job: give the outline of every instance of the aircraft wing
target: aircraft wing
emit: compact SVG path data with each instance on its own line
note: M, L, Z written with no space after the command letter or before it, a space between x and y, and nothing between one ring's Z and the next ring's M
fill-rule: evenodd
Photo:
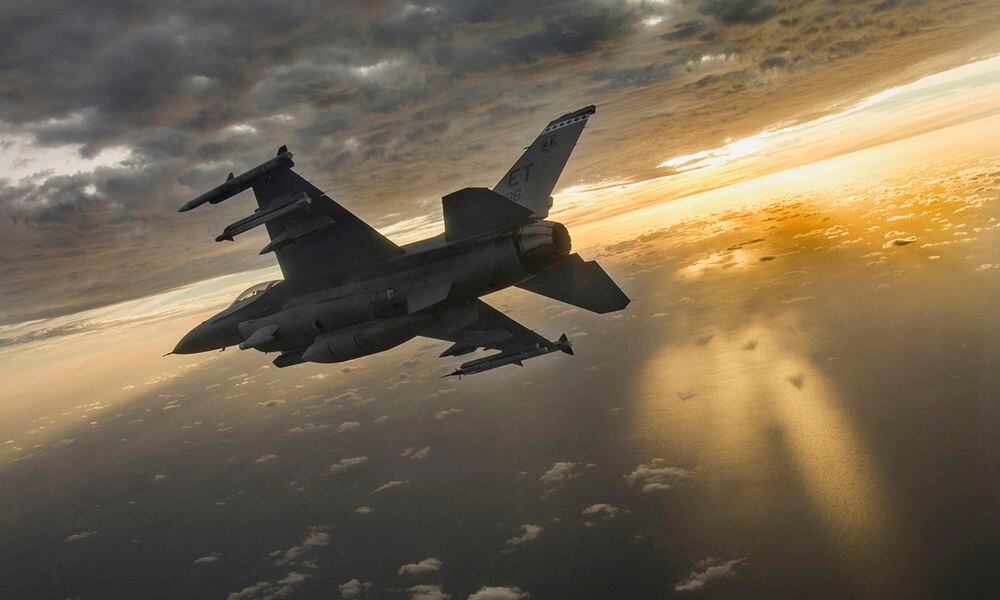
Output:
M260 253L274 252L285 280L300 280L319 276L336 278L360 267L380 262L405 253L402 249L289 168L281 166L255 180L252 186L259 208L255 214L271 214L265 223L271 241Z
M559 350L572 354L569 342L565 335L554 343L498 311L481 300L472 304L445 309L436 324L420 335L455 342L439 356L457 356L470 353L480 348L501 351L464 364L450 375L471 374L510 364L520 364L524 360Z
M270 240L260 253L274 252L286 281L302 280L322 277L336 280L358 268L377 263L405 254L403 250L292 170L294 155L281 145L276 156L238 176L231 173L225 182L184 204L178 211L185 212L208 203L217 204L252 187L259 206L254 213L227 226L215 241L233 240L235 236L261 225L266 225Z

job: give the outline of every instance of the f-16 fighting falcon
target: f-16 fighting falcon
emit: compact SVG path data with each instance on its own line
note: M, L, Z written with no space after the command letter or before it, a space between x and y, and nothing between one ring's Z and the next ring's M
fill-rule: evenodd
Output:
M622 310L630 301L598 264L571 252L571 239L564 225L546 219L552 204L552 191L584 127L597 108L588 106L550 122L493 189L467 187L442 198L445 233L399 247L293 171L292 154L283 145L273 158L188 202L179 211L188 211L206 203L219 203L251 187L259 206L254 213L227 226L215 241L227 240L263 224L271 238L260 253L274 252L284 278L255 285L239 295L229 307L191 330L172 350L179 355L233 347L280 353L273 363L279 368L306 362L337 363L384 351L419 336L454 342L440 356L459 356L484 348L499 351L459 365L450 375L459 376L481 372L557 351L574 354L565 333L554 342L523 326L481 301L480 296L513 286L598 313Z

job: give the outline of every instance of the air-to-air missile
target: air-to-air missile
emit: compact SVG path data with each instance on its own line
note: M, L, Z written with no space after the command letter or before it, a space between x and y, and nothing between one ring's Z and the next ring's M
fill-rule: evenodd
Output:
M234 237L258 226L277 219L302 208L312 203L309 197L305 192L295 192L290 194L285 198L275 202L266 209L259 209L252 214L229 225L224 229L223 233L218 236L215 241L234 241Z
M572 344L564 333L557 341L547 346L541 346L514 353L500 353L478 359L461 364L459 368L443 377L468 375L482 372L511 364L522 366L522 361L558 351L573 355Z
M186 212L206 203L217 204L251 187L256 180L268 172L283 167L290 168L295 165L292 160L293 154L287 150L287 146L281 146L275 157L236 177L230 172L226 182L188 202L180 208L178 212Z

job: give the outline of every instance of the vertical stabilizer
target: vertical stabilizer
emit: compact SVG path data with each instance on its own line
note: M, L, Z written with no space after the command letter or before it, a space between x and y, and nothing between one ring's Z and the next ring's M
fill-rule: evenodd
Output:
M589 117L596 112L596 107L591 105L553 120L534 141L494 188L494 191L530 209L538 219L547 217L551 204L551 194Z

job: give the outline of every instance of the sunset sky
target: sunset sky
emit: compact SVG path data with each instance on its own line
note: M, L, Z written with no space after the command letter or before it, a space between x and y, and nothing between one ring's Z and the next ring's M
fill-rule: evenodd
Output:
M949 582L966 575L968 598L1000 585L980 558L1000 548L1000 435L990 426L1000 414L997 300L1000 293L1000 9L992 1L597 0L577 3L374 2L281 6L270 3L166 3L155 9L42 1L4 10L3 27L28 34L0 36L0 352L0 480L16 492L0 503L1 560L45 579L39 556L56 552L68 566L76 549L93 542L113 554L154 539L193 555L136 557L136 570L168 563L173 596L259 598L282 592L322 597L543 599L578 588L600 560L634 598L695 594L710 586L723 597L950 596ZM290 146L298 172L399 244L442 232L440 197L464 186L491 186L551 118L591 103L598 105L555 192L552 218L568 225L577 253L600 261L634 301L622 314L599 318L517 290L497 293L488 301L549 338L567 330L579 352L452 383L437 378L455 366L426 338L346 365L303 365L279 371L255 351L163 357L184 333L255 282L281 277L260 230L227 245L212 241L224 225L252 210L251 193L180 215L182 202ZM138 500L139 511L181 506L192 529L218 521L210 506L245 502L244 513L271 523L255 542L226 542L246 525L237 515L213 533L218 544L147 525L159 512L111 513ZM117 567L94 557L51 589L100 598ZM436 537L401 517L411 505L376 505L396 493L418 496L421 518L496 539L490 549L459 534ZM640 567L594 552L555 575L533 571L550 557L604 544ZM357 522L361 503L385 520L371 533ZM317 557L320 567L274 557L275 548ZM808 573L783 592L782 568ZM951 544L935 569L922 570L935 548ZM65 509L37 508L47 499L70 498ZM119 589L146 594L141 577ZM226 574L197 576L217 561ZM269 503L300 515L274 517ZM369 548L367 534L394 549ZM517 558L545 542L535 560Z
M756 160L704 180L683 178L656 201L671 200L704 186L778 169L989 113L989 63L977 77L972 66L895 98L883 96L935 74L990 57L995 52L998 12L990 1L772 3L762 0L694 2L472 3L343 3L331 12L304 3L295 8L249 3L173 3L157 8L81 3L40 2L9 8L5 26L32 34L3 36L0 138L6 160L0 168L0 246L6 260L0 323L9 324L110 304L215 276L271 264L239 246L202 243L250 207L242 198L196 215L176 214L176 207L235 172L257 164L284 143L295 153L298 170L362 217L389 233L440 215L440 196L468 185L492 185L545 123L555 116L593 102L600 109L561 181L562 187L648 180L698 165L672 163L735 143L724 155L751 153ZM964 89L947 78L961 76L982 90L953 105L943 96ZM937 98L943 117L924 109ZM880 103L877 109L857 112L868 102Z

